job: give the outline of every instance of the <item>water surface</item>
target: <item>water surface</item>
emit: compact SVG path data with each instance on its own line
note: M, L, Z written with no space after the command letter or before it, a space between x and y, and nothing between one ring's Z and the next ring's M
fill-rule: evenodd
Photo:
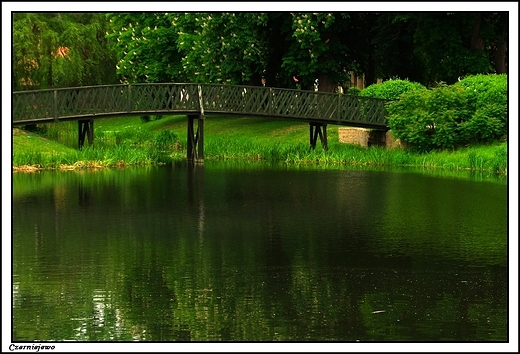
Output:
M507 185L502 182L431 176L410 172L309 168L208 162L194 169L184 165L102 170L13 174L13 341L79 340L84 341L377 341L507 341Z

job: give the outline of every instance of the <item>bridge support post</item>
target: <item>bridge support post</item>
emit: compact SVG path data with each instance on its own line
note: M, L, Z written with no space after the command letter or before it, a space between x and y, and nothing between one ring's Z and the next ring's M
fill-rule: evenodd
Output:
M327 135L326 130L327 124L323 123L319 123L311 122L309 123L310 127L310 143L311 149L315 149L318 137L319 137L322 144L322 147L326 150L328 149L327 140Z
M94 135L94 120L92 119L85 119L83 120L78 120L78 148L82 150L85 140L86 137L87 139L90 147L93 143Z
M199 163L204 163L204 153L203 149L204 141L204 115L188 115L187 142L187 160ZM195 129L195 121L197 121L196 131Z

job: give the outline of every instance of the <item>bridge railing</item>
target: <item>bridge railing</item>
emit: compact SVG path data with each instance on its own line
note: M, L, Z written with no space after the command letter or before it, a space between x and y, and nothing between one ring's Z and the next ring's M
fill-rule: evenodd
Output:
M340 94L264 87L213 84L171 83L144 83L146 84L109 85L13 92L13 124L23 124L27 122L41 122L115 115L133 114L190 113L197 114L212 113L235 114L301 119L335 124L386 127L385 100Z

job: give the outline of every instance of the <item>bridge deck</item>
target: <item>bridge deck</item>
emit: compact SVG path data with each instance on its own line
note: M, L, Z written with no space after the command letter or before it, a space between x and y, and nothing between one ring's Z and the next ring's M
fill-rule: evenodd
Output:
M13 109L12 126L34 123L55 122L65 120L77 120L126 115L173 114L179 113L194 115L216 114L252 116L300 120L306 122L383 129L387 129L385 114L385 100L340 94L261 87L210 84L154 83L145 84L111 85L13 92Z

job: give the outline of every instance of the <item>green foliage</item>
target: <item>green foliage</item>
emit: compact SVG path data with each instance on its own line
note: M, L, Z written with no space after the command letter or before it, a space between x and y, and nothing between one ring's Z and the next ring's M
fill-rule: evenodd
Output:
M468 102L468 106L474 113L471 119L464 123L464 133L469 137L471 141L487 143L485 142L491 142L500 138L507 133L507 109L508 105L507 100L508 95L507 84L507 75L504 74L500 75L481 75L469 76L454 85L464 87Z
M349 81L351 71L358 74L365 73L374 79L370 66L372 48L370 43L372 38L371 25L376 15L369 13L353 13L292 13L291 24L290 40L286 40L282 57L282 68L291 78L293 73L299 75L303 89L310 89L315 79L319 79L319 90L332 92L337 84Z
M21 14L15 13L13 17L13 85L15 90L41 88L48 88L52 83L52 73L51 69L52 65L52 51L57 46L58 40L58 33L52 29L47 17L40 14Z
M108 30L108 23L103 13L80 13L78 14L61 14L57 16L64 20L59 29L62 46L69 48L69 52L63 57L59 56L55 57L56 62L53 68L54 72L54 85L62 87L106 84L115 83L116 79L115 70L116 58L114 50L105 36Z
M466 121L471 117L471 113L467 108L467 99L464 91L455 86L450 86L443 84L439 84L435 89L430 90L431 96L428 102L428 111L434 118L431 134L433 146L440 148L452 148L461 143L465 143L465 141L461 141L461 124Z
M503 74L499 75L480 75L468 76L455 84L462 87L466 90L469 105L475 110L481 107L492 104L497 104L501 106L507 106L507 74Z
M504 121L507 116L507 106L496 104L491 104L478 108L473 115L470 120L463 123L462 127L463 133L467 136L469 141L484 143L491 142L499 139L507 133L507 127Z
M360 94L362 90L357 87L351 87L347 90L347 94L352 95L360 95Z
M456 82L458 77L467 75L486 74L497 72L504 72L506 58L498 52L498 48L502 48L507 41L508 35L508 12L420 12L418 13L381 13L375 20L372 30L375 35L372 41L374 48L374 56L378 62L377 69L379 77L385 78L394 76L407 77L414 81L430 85L436 82L444 81L451 84Z
M431 147L431 141L428 141L428 134L431 130L433 123L431 117L427 111L427 106L426 101L429 97L429 92L426 88L421 90L416 90L402 96L400 100L395 101L387 106L388 118L388 124L395 137L399 138L403 141L414 145L419 150L429 150Z
M468 89L469 93L468 99L476 101L475 103L482 104L487 103L496 99L500 99L505 103L503 95L507 92L507 75L503 74L499 75L479 75L467 76L455 84ZM495 96L489 97L490 93Z
M107 22L104 14L86 13L15 13L13 17L13 85L15 90L106 84L114 83L116 79L115 72L115 54L104 36L107 30Z
M429 151L435 149L453 148L458 146L477 143L488 143L498 140L507 133L507 80L505 75L491 75L487 77L481 75L473 77L469 77L454 85L440 84L433 89L414 90L402 95L399 101L395 101L388 105L388 122L391 129L398 138L411 144L413 148L422 151Z
M400 100L392 102L388 107L388 123L395 136L404 141L409 143L416 149L420 151L429 151L436 148L451 148L460 143L460 124L470 118L470 113L465 107L467 102L463 88L442 84L431 90L423 89L410 91L401 95Z
M429 77L433 80L438 81L442 80L451 83L456 82L458 76L466 74L489 73L492 69L488 54L483 50L471 48L472 36L475 20L475 14L470 12L460 12L458 13L447 13L417 14L415 24L414 43L415 41L414 52L421 56L427 68Z
M173 18L171 14L165 13L114 13L106 15L111 29L107 35L117 53L117 73L121 78L122 82L127 83L150 82L169 82L186 80L181 64L181 55L177 49L177 30L172 24Z
M351 71L365 74L369 83L374 82L376 77L407 77L424 84L438 81L455 82L457 77L470 74L489 73L504 59L495 53L508 39L508 20L507 13L358 13L145 13L104 14L88 13L14 13L13 18L13 84L16 90L20 89L74 86L112 83L116 80L114 66L123 82L223 82L259 85L261 76L266 77L268 86L287 87L293 85L292 75L300 75L302 88L309 89L316 78L320 80L320 90L331 90L340 82L347 82ZM59 47L68 48L66 56L56 55Z
M178 35L177 46L182 55L182 68L193 82L222 82L234 84L249 83L255 75L258 79L255 84L260 84L260 76L266 65L266 57L269 52L266 38L267 32L266 25L268 15L263 13L189 13L185 14L175 14L173 21L174 26Z
M366 50L369 46L369 38L361 35L368 32L367 14L323 13L129 13L108 14L112 29L108 35L118 52L118 72L124 81L135 82L183 81L198 82L227 82L233 84L248 84L259 85L264 75L268 86L285 87L293 86L292 75L300 75L302 88L309 88L316 78L320 79L320 89L335 87L336 83L345 81L349 75L348 70L363 72L366 66ZM352 33L348 37L343 33Z
M428 79L422 57L414 52L414 44L413 40L414 28L414 14L408 13L403 14L387 12L379 14L374 21L371 29L374 36L371 42L373 47L373 56L377 64L375 69L378 78L388 79L394 77L404 77L416 82L427 83Z
M396 79L385 81L380 84L374 84L369 86L360 92L359 96L366 97L371 97L384 99L391 100L398 100L401 94L414 90L420 89L424 89L425 87L419 83L413 82L406 80Z
M282 64L282 68L286 69L288 73L296 73L301 77L304 89L306 88L317 78L322 74L326 74L333 77L334 81L341 82L346 78L337 75L352 68L346 62L348 59L348 46L345 36L341 36L341 30L344 30L348 23L349 14L326 13L296 13L292 15L290 39L287 44L287 49L283 55ZM337 54L343 52L343 57Z

